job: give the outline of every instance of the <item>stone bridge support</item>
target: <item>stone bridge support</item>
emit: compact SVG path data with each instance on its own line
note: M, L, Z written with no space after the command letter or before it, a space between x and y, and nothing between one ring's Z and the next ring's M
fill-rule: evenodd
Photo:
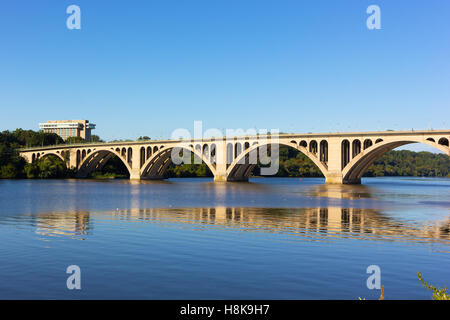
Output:
M133 180L140 180L141 178L141 174L140 169L141 171L140 158L140 148L135 146L133 147L132 148L132 159L131 164L130 179Z
M227 174L227 149L226 144L225 142L221 142L217 145L216 160L217 158L214 177L214 181L219 182L226 182L228 177Z
M343 184L342 167L341 144L341 139L337 137L329 137L328 140L328 153L327 172L324 173L326 181L326 183L333 184Z
M77 169L77 149L72 149L68 152L70 152L69 161L68 167L71 169Z

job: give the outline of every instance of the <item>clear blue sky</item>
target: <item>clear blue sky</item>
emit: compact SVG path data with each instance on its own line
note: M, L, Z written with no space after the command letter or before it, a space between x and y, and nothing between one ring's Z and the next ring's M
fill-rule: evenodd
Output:
M277 128L284 132L326 132L362 130L450 128L450 0L410 1L319 0L303 1L227 0L133 1L57 0L39 1L5 0L0 3L0 106L2 110L0 130L21 128L37 130L39 122L56 119L88 119L98 125L95 133L106 139L134 139L141 135L167 138L175 128L192 128L194 120L203 120L205 128ZM66 7L72 4L80 5L82 15L82 30L66 29ZM372 3L381 7L382 30L367 30L366 25L366 9Z

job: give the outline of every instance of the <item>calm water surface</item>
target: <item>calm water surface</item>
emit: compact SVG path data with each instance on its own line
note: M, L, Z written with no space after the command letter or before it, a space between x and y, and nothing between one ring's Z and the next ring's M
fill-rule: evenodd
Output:
M326 186L322 179L256 178L247 183L214 183L209 179L175 179L162 182L98 181L92 180L16 181L0 180L0 299L252 299L376 299L380 292L366 288L366 268L370 265L380 265L386 299L429 299L431 294L421 287L415 274L420 270L427 281L439 286L450 285L450 179L380 178L365 179L362 186ZM74 264L80 266L82 274L82 290L66 289L66 267Z

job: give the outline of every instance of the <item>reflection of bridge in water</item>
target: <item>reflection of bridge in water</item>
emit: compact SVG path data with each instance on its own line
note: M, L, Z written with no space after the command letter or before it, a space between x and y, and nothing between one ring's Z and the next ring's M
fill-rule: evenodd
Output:
M309 195L316 197L328 198L337 199L349 199L351 200L365 198L373 198L373 188L365 185L347 185L331 184L326 185L317 185L309 191Z
M109 218L120 220L137 220L149 222L194 225L200 228L206 228L213 226L224 228L236 228L250 232L254 231L286 234L300 237L313 241L327 241L333 238L349 238L367 240L406 241L410 240L418 242L442 240L446 241L450 240L450 219L430 225L424 225L416 223L397 221L373 209L328 207L329 208L238 208L216 207L218 208L163 208L118 210L92 214L85 212L74 212L41 214L37 216L37 234L53 236L71 236L82 239L88 237L91 231L95 226L95 220Z
M90 214L86 211L70 211L68 212L57 212L38 214L35 220L37 232L36 233L47 236L66 236L79 238L83 239L83 236L87 236L92 228L92 223L90 218Z

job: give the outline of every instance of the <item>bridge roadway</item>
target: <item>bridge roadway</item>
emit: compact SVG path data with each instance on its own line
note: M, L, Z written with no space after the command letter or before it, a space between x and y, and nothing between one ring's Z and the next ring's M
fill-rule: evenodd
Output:
M429 145L450 156L449 142L450 138L450 130L424 130L416 131L347 132L343 133L258 135L180 140L171 140L74 144L22 149L19 154L29 162L34 162L46 156L53 155L63 160L67 167L77 170L77 177L83 178L102 168L113 155L122 160L130 175L130 179L163 179L166 170L170 163L189 163L193 152L195 161L204 162L212 172L215 181L247 181L258 162L263 164L261 172L264 175L274 175L278 170L278 146L283 145L291 147L306 155L321 171L326 179L326 183L349 184L359 184L364 173L373 162L392 149L411 143L421 143Z

